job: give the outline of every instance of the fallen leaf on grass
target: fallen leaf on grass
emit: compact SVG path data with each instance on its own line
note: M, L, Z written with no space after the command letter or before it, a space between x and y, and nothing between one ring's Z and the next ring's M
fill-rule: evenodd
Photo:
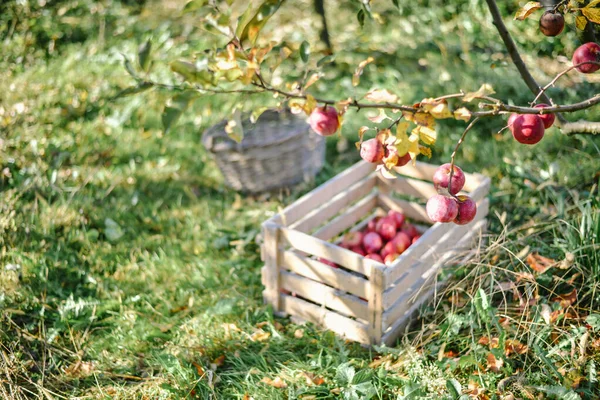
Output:
M503 359L499 358L496 358L493 353L488 353L487 358L487 369L493 372L499 372L504 363Z
M253 341L263 341L267 340L270 336L270 332L266 332L261 329L259 329L250 336L250 339Z
M218 367L223 365L225 361L225 355L221 355L212 361L212 364L216 365Z
M92 362L88 361L83 361L79 360L65 369L65 374L72 377L86 377L92 374L94 370L94 366Z
M311 386L312 385L321 385L324 383L324 379L310 372L308 372L302 371L302 374L305 379L307 385Z
M302 338L304 335L304 330L302 329L296 329L294 333L294 337L298 339Z
M557 261L540 255L537 253L530 253L527 257L526 261L532 269L541 274L545 272L550 268L557 265Z
M560 295L553 299L552 301L561 303L560 304L561 308L567 308L572 305L577 301L577 290L575 287L571 292L563 295Z
M261 381L261 382L273 387L278 388L287 388L287 384L279 377L274 378L276 379L272 379L268 377L264 377Z
M196 372L197 372L199 376L203 376L205 373L204 368L199 364L193 361L192 360L192 365L196 368Z
M505 356L509 356L513 353L519 354L520 355L524 354L528 352L528 346L523 344L517 340L509 339L505 341Z

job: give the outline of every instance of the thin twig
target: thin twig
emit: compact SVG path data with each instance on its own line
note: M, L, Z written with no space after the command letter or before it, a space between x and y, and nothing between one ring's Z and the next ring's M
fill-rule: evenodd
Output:
M544 92L554 85L560 78L572 70L577 68L583 65L590 64L596 65L600 66L600 62L590 61L586 62L583 62L572 66L559 73L554 79L541 89L537 96L534 99L529 105L534 106L539 98L544 94Z
M502 17L495 0L486 0L489 9L493 19L493 22L497 29L513 62L514 63L522 78L534 95L540 92L541 88L529 71L522 58L515 44L502 19ZM549 97L544 93L541 97L544 102L553 105L553 103ZM557 114L557 117L560 123L567 123L566 119L561 114Z
M454 173L455 157L457 152L461 145L464 141L467 134L479 120L479 118L475 118L466 128L457 143L451 156L450 169L449 179L448 184L448 192L453 196L451 191L452 179Z

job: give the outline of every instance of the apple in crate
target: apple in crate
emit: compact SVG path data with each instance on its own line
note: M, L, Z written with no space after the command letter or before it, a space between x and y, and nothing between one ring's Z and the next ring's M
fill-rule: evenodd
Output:
M392 217L388 216L380 219L376 225L376 232L380 235L383 240L391 240L396 235L397 225L396 220Z
M363 248L368 254L373 253L377 253L383 246L383 241L381 237L378 233L374 232L370 232L364 235L363 242Z

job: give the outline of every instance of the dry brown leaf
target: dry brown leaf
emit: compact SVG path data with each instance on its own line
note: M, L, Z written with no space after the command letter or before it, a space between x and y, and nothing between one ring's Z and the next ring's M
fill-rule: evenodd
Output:
M274 378L276 379L272 379L268 377L264 377L261 381L261 382L273 387L278 388L287 388L287 384L279 377Z
M204 368L199 364L193 361L192 360L192 365L195 367L197 372L199 376L203 376L205 373Z
M224 364L225 360L225 355L221 355L212 361L212 365L213 364L217 366L222 366Z
M465 102L469 102L473 100L478 97L487 96L491 94L494 94L495 92L490 84L485 83L475 92L466 93L462 100Z
M365 67L370 63L374 61L374 57L368 57L367 59L359 63L358 67L356 69L354 74L352 78L352 85L357 87L360 82L360 77L362 74Z
M528 346L523 344L517 340L512 339L508 339L505 343L505 354L506 356L510 356L510 354L515 353L520 355L524 354L528 352Z
M515 20L519 20L521 21L525 19L531 15L532 13L541 8L542 8L542 6L540 2L530 1L524 6L518 10L514 18Z
M487 356L487 369L493 372L500 372L500 370L503 365L504 361L500 358L496 358L493 353L489 352Z
M78 360L65 369L65 374L71 377L86 377L92 374L94 370L94 364L90 361L84 361Z
M365 94L365 99L375 103L396 103L398 100L398 96L390 92L386 89L374 89Z
M377 115L373 116L367 115L367 118L371 121L375 123L380 123L385 120L388 119L390 119L386 114L384 109L379 109L379 113Z
M255 400L247 393L245 393L243 397L243 400Z
M526 261L532 269L539 273L543 273L553 266L557 265L557 261L540 255L537 253L531 253L527 256Z
M552 300L552 301L561 303L560 304L561 308L566 308L574 304L577 300L577 290L575 287L571 292L563 295L560 295Z
M478 343L485 346L485 345L489 345L490 348L497 348L499 345L499 338L497 337L490 338L485 336L479 339Z
M455 119L457 120L461 120L465 122L467 122L471 119L472 113L471 115L471 111L464 107L462 107L456 110L455 110L453 114Z
M320 385L324 383L324 379L310 372L307 372L303 371L302 374L304 377L307 385Z

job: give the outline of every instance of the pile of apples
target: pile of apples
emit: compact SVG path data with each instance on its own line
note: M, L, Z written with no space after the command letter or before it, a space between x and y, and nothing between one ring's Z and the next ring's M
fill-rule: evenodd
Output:
M396 211L390 210L386 216L382 217L376 217L368 222L367 226L361 231L355 231L347 233L341 241L340 246L350 250L367 258L389 265L395 261L397 257L407 250L410 246L416 242L421 236L415 226L407 222L404 214ZM326 259L320 258L319 261L338 269L338 265Z

